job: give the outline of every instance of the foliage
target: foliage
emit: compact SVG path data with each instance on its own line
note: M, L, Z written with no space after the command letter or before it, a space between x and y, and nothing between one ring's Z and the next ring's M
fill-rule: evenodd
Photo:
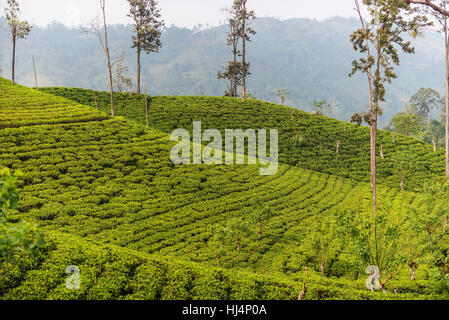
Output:
M258 238L261 239L263 232L263 230L268 221L276 215L269 205L263 204L261 200L260 199L256 199L255 204L256 209L253 213L251 217L251 222L255 224L256 225L258 229L257 234L258 234Z
M433 111L441 112L442 110L444 113L444 99L442 99L440 95L436 90L429 88L421 88L418 92L411 97L410 102L409 108L408 110L419 117L419 119L426 120L428 119L430 113Z
M444 102L436 90L429 88L421 88L410 100L409 105L402 111L397 114L390 120L389 125L384 129L386 130L412 136L416 138L421 139L430 144L434 144L440 146L446 145L444 140L445 136Z
M7 21L10 28L11 34L13 38L21 39L25 39L29 34L32 28L29 22L20 19L20 11L19 4L17 0L7 0L7 5L5 9L5 16Z
M243 70L241 61L238 61L238 58L241 57L241 51L239 48L239 44L241 37L241 24L242 22L238 15L239 14L238 10L239 8L234 3L232 7L225 10L227 14L228 23L227 46L232 46L232 53L233 57L232 61L229 61L224 71L219 71L217 75L218 79L223 79L228 82L227 87L227 91L225 92L225 96L232 97L238 97L238 89L242 84L242 75ZM250 65L247 65L247 71Z
M157 52L162 47L161 38L161 33L164 26L164 21L160 19L161 17L160 11L157 7L157 0L128 0L130 7L130 12L128 16L133 19L134 34L132 38L133 45L132 47L138 50L143 50L146 54Z
M114 246L95 243L70 235L53 232L48 235L51 244L38 265L27 265L20 273L17 283L13 286L5 286L1 284L4 294L1 298L8 300L16 299L69 300L152 300L156 299L171 300L181 299L202 300L236 300L248 298L259 300L296 300L302 286L302 281L306 276L302 275L293 281L287 277L259 275L242 271L202 266L198 264L171 258L167 259ZM364 287L364 281L356 284L353 281L326 279L310 273L307 277L309 290L305 299L316 300L324 299L371 300L445 299L445 295L432 295L424 289L421 281L407 286L395 283L401 290L400 294L369 292ZM81 283L80 290L66 290L65 281L67 275L64 271L66 265L79 265L81 273L80 277Z
M446 183L427 183L421 188L421 193L425 196L422 210L411 207L411 214L410 218L412 227L415 232L415 237L423 255L430 253L432 262L440 271L443 276L449 273L448 262L448 256L449 252L447 247L448 235L447 231L449 220L449 208L447 202L447 198L449 195L449 185Z
M417 166L418 160L416 156L409 150L405 150L394 154L393 157L393 167L394 173L399 183L401 190L404 190L405 188L406 179L413 175L414 168Z
M21 176L20 170L13 173L8 169L4 168L0 170L0 277L6 279L9 275L10 271L20 256L31 255L35 257L39 254L39 251L43 244L43 235L36 225L24 222L16 223L15 224L8 222L7 210L16 209L19 198L15 185L17 178Z
M374 104L374 109L369 111L378 114L382 113L380 104L385 101L385 83L391 83L391 80L397 77L394 71L394 65L399 65L400 61L398 52L398 48L406 53L414 53L414 49L411 45L411 42L404 39L403 34L409 34L414 37L418 35L421 28L429 25L426 17L416 15L416 10L410 9L410 6L399 0L363 0L363 4L366 5L371 18L366 25L362 22L362 27L356 31L351 35L351 41L355 50L368 55L352 62L353 68L351 75L359 71L365 73L371 81L371 85L372 94L370 104Z
M290 93L289 90L284 89L286 88L280 88L282 89L278 89L277 94L278 97L281 101L282 106L285 102Z
M342 251L345 246L344 241L345 237L340 234L341 230L338 225L338 221L333 214L332 216L320 217L314 217L312 222L315 226L314 230L305 239L306 245L312 256L313 257L315 266L320 266L320 270L321 274L325 274L326 267L332 265L333 260L337 260Z
M376 215L370 214L364 214L359 210L348 210L337 212L336 215L337 223L351 242L353 252L359 257L362 266L372 265L379 268L381 290L385 290L386 283L392 279L399 271L406 259L402 251L400 238L402 230L400 226L404 223L401 218L392 214L392 204L386 203Z
M414 113L399 113L392 118L390 122L390 126L386 129L390 131L399 133L408 136L417 136L421 129L422 124L420 120L419 116Z
M192 124L194 120L202 121L203 130L210 128L216 128L224 134L224 129L275 128L279 129L279 162L294 166L362 181L369 181L369 129L328 118L315 116L299 110L255 100L249 100L244 103L235 99L218 97L189 97L158 96L150 98L150 126L166 133L182 127L192 133ZM386 158L378 162L378 182L398 189L398 181L393 169L393 155L404 150L421 157L408 179L406 188L412 190L422 185L423 181L444 176L444 151L439 149L435 153L431 146L423 142L400 135L395 138L393 133L379 130L378 137ZM146 126L144 95L115 93L118 114ZM73 88L41 88L42 91L58 95L95 108L93 93L97 95L100 109L106 112L109 101L107 93ZM335 156L335 145L338 140L342 142L338 157ZM298 133L302 138L298 142ZM236 103L239 107L237 112Z
M360 113L356 113L351 116L350 121L352 123L354 123L358 125L356 126L361 126L363 122L363 114L359 112Z
M315 112L316 115L328 115L332 114L332 110L331 105L326 102L326 100L322 99L324 100L318 101L315 100L313 104L314 104Z
M158 52L162 46L161 35L165 24L161 17L160 9L157 8L158 2L157 0L128 0L130 7L130 12L128 15L133 21L134 33L132 37L132 48L135 48L137 52L137 93L140 93L141 81L141 53L142 51L147 54Z

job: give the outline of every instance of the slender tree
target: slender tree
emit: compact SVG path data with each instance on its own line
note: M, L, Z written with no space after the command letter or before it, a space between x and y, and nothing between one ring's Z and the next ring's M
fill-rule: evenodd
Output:
M218 79L224 79L228 81L228 88L226 92L225 91L225 96L234 97L238 97L238 87L242 85L242 67L241 62L237 60L241 56L241 52L239 49L239 44L241 36L241 21L239 17L239 9L235 4L230 8L226 8L222 11L226 11L228 22L227 45L232 47L232 53L233 57L232 61L229 61L227 66L224 72L218 72Z
M247 61L246 50L246 42L251 40L251 35L255 35L257 33L250 26L250 21L256 19L255 11L247 9L247 0L234 0L233 8L236 12L236 16L240 22L240 29L239 31L242 44L241 56L242 56L241 62L242 94L242 100L245 101L247 96L246 91L247 90L246 83L246 79L249 74L250 76L249 69L250 65Z
M265 205L264 205L260 202L257 203L258 207L254 212L251 217L251 222L256 226L257 230L258 239L260 240L262 237L263 232L266 225L270 219L276 215L274 211L269 206Z
M158 52L162 45L161 38L162 30L165 24L161 17L160 9L157 8L158 2L157 0L128 0L130 7L130 13L127 15L134 21L134 34L132 37L132 48L135 48L137 52L137 93L140 93L141 85L141 55L142 51L148 54Z
M445 0L440 0L437 5L435 1L425 0L405 0L409 4L419 4L424 6L425 12L430 14L437 19L441 26L444 35L445 47L445 66L446 64L445 73L445 136L446 158L445 162L446 172L446 178L449 182L449 33L448 16L449 18L448 3L449 1Z
M281 101L282 106L285 102L290 93L289 90L284 89L286 88L280 88L282 89L278 89L277 94L278 97Z
M149 114L150 110L149 109L148 102L147 89L145 85L144 94L145 111L146 117L146 126L148 129L149 125Z
M350 38L355 50L365 55L352 63L353 68L350 77L359 71L367 75L369 96L369 117L368 122L370 126L371 180L373 203L373 213L375 217L377 210L376 174L377 170L376 154L377 140L377 128L378 118L383 112L381 104L385 101L385 85L397 77L394 71L394 65L400 65L398 49L409 54L415 53L410 41L404 40L403 35L407 33L413 37L417 36L421 27L428 25L426 17L415 14L417 10L413 10L402 0L363 0L371 18L368 22L364 20L358 0L355 0L356 11L360 19L361 27L352 34Z
M111 116L114 117L114 98L113 79L112 68L109 49L108 42L108 36L106 19L105 6L105 0L100 0L100 5L102 12L103 17L104 33L104 40L105 42L104 46L104 50L107 58L107 63L109 75L110 92L111 108Z
M127 91L132 89L132 82L131 78L127 75L128 71L128 67L126 65L124 61L125 55L123 52L114 62L113 65L115 76L113 80L115 86L119 92Z
M5 16L8 24L10 28L12 43L12 74L11 79L13 86L15 83L15 65L16 47L16 43L18 39L25 39L29 34L32 28L30 24L26 21L20 19L20 11L19 4L17 0L7 0L7 5L5 9Z
M82 31L88 34L92 34L97 37L104 52L107 60L107 65L109 78L110 96L111 112L111 116L114 117L114 85L112 65L110 56L110 52L108 42L108 36L106 16L106 11L105 9L106 5L105 0L100 0L100 6L102 13L103 23L103 27L102 27L98 18L89 23L89 24L86 28L82 28ZM103 36L102 33L102 28L103 30Z
M404 1L408 4L417 4L424 5L441 14L449 17L449 12L446 7L435 4L435 1L427 0L406 0Z
M36 69L36 65L34 55L32 55L33 68L34 74L35 83L35 87L38 88L37 73Z

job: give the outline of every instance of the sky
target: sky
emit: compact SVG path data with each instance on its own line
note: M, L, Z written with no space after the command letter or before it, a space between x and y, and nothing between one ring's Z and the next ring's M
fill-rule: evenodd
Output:
M283 20L291 18L313 18L321 20L336 16L349 17L355 15L353 0L248 0L249 8L254 9L258 17L275 17ZM69 26L77 27L90 21L99 15L99 0L19 0L22 13L22 17L39 26L45 26L53 21L57 21ZM221 9L232 4L233 0L159 0L159 6L167 26L174 24L178 26L191 28L200 24L214 26L224 23L225 17ZM106 0L107 18L110 24L120 23L125 24L130 23L130 19L126 17L129 7L127 0ZM0 0L0 15L4 15L4 10L7 0Z

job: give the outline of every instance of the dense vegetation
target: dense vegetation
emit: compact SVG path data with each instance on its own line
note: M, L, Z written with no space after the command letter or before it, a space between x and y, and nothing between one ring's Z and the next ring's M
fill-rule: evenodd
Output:
M157 97L152 99L151 129L141 126L142 96L118 94L117 112L138 120L132 122L121 117L109 118L107 114L60 97L19 86L11 86L8 81L0 79L0 112L4 124L0 131L0 145L4 151L0 156L0 165L25 172L17 181L21 197L17 209L8 213L11 224L25 218L40 225L45 235L45 245L38 258L25 257L0 285L0 297L4 299L73 299L207 299L297 299L304 280L308 283L307 299L407 299L446 298L446 288L434 286L432 265L429 259L420 261L415 280L411 281L406 267L387 284L387 293L372 293L365 289L365 267L352 251L352 241L328 247L316 244L318 239L332 239L328 231L335 214L353 208L369 213L369 184L363 181L363 160L358 159L360 148L345 148L344 141L361 144L367 129L297 111L291 116L290 109L253 100L243 104L225 98ZM322 147L312 148L313 142L305 142L300 148L292 142L291 154L284 152L278 173L273 176L260 176L258 166L208 166L204 165L174 166L168 157L172 144L167 133L174 127L189 127L192 119L203 120L206 126L234 126L236 122L229 111L230 105L242 111L236 114L245 126L288 128L290 136L301 128L305 138L314 133L314 143L323 142ZM381 185L378 192L382 210L389 211L401 224L408 225L408 207L425 210L426 195ZM427 161L441 157L423 143L402 136L396 138L398 146L410 146ZM66 267L77 264L81 271L81 291L68 291L65 287ZM329 175L344 158L360 171ZM213 226L235 229L239 222L242 233L231 233L217 244L218 234ZM72 94L80 101L84 94L89 99L91 92L71 89L51 89ZM399 233L400 247L404 252L410 248L409 234ZM311 171L299 161L297 167L287 163L297 156L302 162L308 154ZM255 219L261 211L271 210L262 226ZM341 153L335 154L335 138L342 139ZM219 112L227 119L220 124L211 117ZM386 156L391 135L383 132ZM21 115L21 122L14 126L11 118ZM77 121L78 112L83 112L85 121ZM433 175L421 170L422 177L427 179ZM101 106L104 96L97 92ZM434 176L440 171L436 162ZM322 256L327 258L321 270ZM267 123L267 114L274 120ZM352 139L343 140L344 134ZM192 104L194 109L185 111Z
M238 99L215 97L192 97L158 96L149 98L149 126L168 133L177 128L184 128L191 131L193 120L202 120L203 130L214 128L221 130L236 128L279 128L280 161L290 165L361 181L369 181L369 129L333 119L308 113L290 108L257 100L250 100L244 103ZM435 153L432 146L417 140L401 135L396 136L392 132L380 131L379 136L378 160L379 166L378 179L382 184L397 188L400 186L401 176L406 174L405 188L413 190L419 187L423 182L444 177L444 149L438 149ZM74 88L41 88L40 90L49 93L59 95L85 105L96 106L94 100L95 94L100 109L107 112L109 101L108 93ZM116 110L117 114L145 125L146 119L144 96L130 93L116 93ZM400 159L403 154L415 155L404 160Z

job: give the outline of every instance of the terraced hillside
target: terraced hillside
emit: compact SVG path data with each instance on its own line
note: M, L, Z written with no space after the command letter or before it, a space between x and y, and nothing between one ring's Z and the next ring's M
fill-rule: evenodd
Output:
M369 184L357 180L282 164L275 176L261 176L257 165L212 166L200 165L174 166L169 159L172 144L165 130L149 128L120 117L111 119L105 114L64 99L9 83L0 77L0 113L3 125L0 131L0 165L25 172L19 183L21 198L18 209L11 217L13 221L28 219L40 223L47 236L47 245L42 255L35 261L24 260L12 275L0 282L0 298L164 299L296 299L304 280L308 281L308 299L359 299L442 298L425 285L429 276L424 266L417 271L417 281L409 282L406 270L390 282L399 289L399 294L370 293L365 288L365 275L350 252L342 252L328 261L325 276L319 274L320 261L310 248L310 238L316 231L317 220L324 221L337 210L357 206L362 209L370 207ZM225 224L235 219L249 223L250 231L237 251L234 241L220 248L220 264L216 266L217 249L210 240L214 234L210 227L216 224ZM424 203L421 195L381 185L379 192L381 206L390 203L395 215L403 219L408 203L418 208ZM68 292L64 289L65 269L69 265L80 265L83 287L79 292ZM275 214L267 222L260 237L249 216L259 209L260 202L269 206ZM21 122L15 122L18 114ZM409 141L403 137L397 141ZM351 128L358 132L362 128ZM80 111L84 118L79 120Z
M184 128L191 131L193 120L202 121L203 129L214 128L221 130L240 128L279 128L280 161L290 165L365 182L369 181L369 129L333 119L274 104L253 100L243 103L238 99L214 97L179 97L159 96L149 98L149 107L150 111L149 122L150 126L167 133L177 128ZM405 187L413 191L425 181L444 177L444 149L439 149L434 153L433 147L415 139L404 136L394 137L391 132L380 131L378 153L378 178L381 183L395 188L399 187L401 174L407 169ZM94 94L96 95L99 109L109 112L109 93L73 88L41 88L42 91L65 97L83 104L95 107ZM115 93L116 113L141 124L146 124L146 116L143 95ZM338 143L340 148L336 153Z

